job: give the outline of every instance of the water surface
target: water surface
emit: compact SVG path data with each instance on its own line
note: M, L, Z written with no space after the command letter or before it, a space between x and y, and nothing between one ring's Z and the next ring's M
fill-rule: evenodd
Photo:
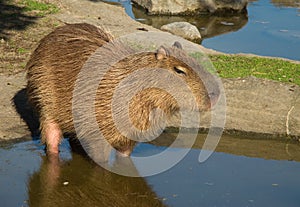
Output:
M299 207L300 203L300 147L298 143L269 140L243 139L223 136L216 151L206 162L199 164L198 157L205 136L199 135L193 149L189 152L187 156L174 167L163 173L144 178L133 178L116 175L101 168L84 156L71 151L66 139L60 148L61 154L61 161L57 163L49 161L44 152L43 147L39 141L24 141L9 144L1 143L0 152L0 194L1 206L5 207L16 206L122 206L172 206L176 207L189 206L279 206ZM162 141L154 144L139 144L132 154L135 156L142 156L148 154L161 152L169 143L164 141L169 140L170 133L161 137ZM143 166L137 164L135 168L139 171Z
M249 4L248 9L248 21L247 25L238 31L207 39L202 42L202 45L206 47L229 53L252 53L260 55L269 56L282 57L296 60L300 60L300 11L299 13L300 2L295 0L293 5L293 1L289 1L289 2L284 0L280 1L276 1L276 4L272 3L267 0L261 0L259 1L255 1Z
M250 1L247 9L249 14L225 15L221 16L211 15L203 15L190 17L186 16L148 16L145 11L132 5L130 0L111 0L105 2L113 2L121 4L125 9L128 15L141 22L152 26L158 28L165 24L178 21L187 21L197 26L203 38L202 42L197 42L205 47L228 53L251 53L266 56L282 57L300 61L300 0L266 0Z

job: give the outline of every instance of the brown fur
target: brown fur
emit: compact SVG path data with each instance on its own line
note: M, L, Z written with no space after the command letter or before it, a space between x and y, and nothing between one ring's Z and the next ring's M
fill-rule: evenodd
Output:
M96 49L113 40L112 36L103 30L87 24L70 24L59 28L41 40L40 44L33 54L26 67L28 73L27 77L28 81L27 89L29 98L38 111L40 118L42 140L47 142L46 131L49 125L58 125L63 133L75 133L72 114L72 101L74 86L77 77L84 64ZM119 44L115 44L116 51L107 51L102 57L118 59L119 54L127 54L127 57L113 65L105 75L98 88L95 101L96 117L100 129L104 136L113 147L123 152L127 151L131 152L136 142L129 139L127 139L137 135L130 134L122 135L115 126L111 107L114 91L122 79L136 70L143 68L163 68L178 76L188 84L196 99L198 106L191 105L187 99L185 108L193 110L197 109L204 110L210 108L210 102L209 95L212 94L218 96L219 91L213 76L201 68L200 69L201 80L191 67L202 67L187 56L185 52L176 46L171 48L160 48L156 53L146 52L133 55L131 50ZM179 107L174 98L169 94L164 91L157 88L151 88L140 92L130 101L129 108L130 117L134 126L141 131L149 129L152 124L156 125L153 130L158 130L160 126L160 116L150 119L149 112L156 108L160 108L168 117L179 111ZM93 77L97 64L106 64L102 62L97 62L99 57L94 55L92 60L90 60L91 67L90 71L91 75L86 77ZM174 92L180 94L184 100L187 92L183 90L180 84L175 85ZM186 75L176 73L173 68L184 68ZM83 94L94 93L88 89L80 92ZM88 121L89 117L82 117L82 122ZM204 85L204 80L207 87L207 91ZM170 79L166 79L166 85ZM152 80L142 80L145 81L154 81ZM181 58L175 58L174 55Z

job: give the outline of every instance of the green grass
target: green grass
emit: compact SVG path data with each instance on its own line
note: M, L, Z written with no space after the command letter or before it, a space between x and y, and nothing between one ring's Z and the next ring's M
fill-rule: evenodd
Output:
M24 11L34 11L36 12L38 16L44 16L48 14L58 13L59 9L56 5L49 3L45 3L33 0L22 0L21 2L25 7L24 6Z
M21 48L21 47L17 49L17 51L19 54L23 54L28 52L30 51L24 48Z
M284 82L294 83L295 84L300 85L300 64L285 60L274 58L254 57L235 55L210 55L209 58L218 73L220 77L227 78L234 78L243 77L254 76L258 78L264 78ZM202 54L195 53L191 55L198 58L203 56Z

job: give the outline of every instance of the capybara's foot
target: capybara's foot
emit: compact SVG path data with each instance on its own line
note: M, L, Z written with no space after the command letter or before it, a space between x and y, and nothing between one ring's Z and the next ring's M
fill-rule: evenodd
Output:
M59 152L59 146L62 136L62 134L60 128L58 124L54 122L48 122L44 124L43 129L44 133L43 134L43 138L45 141L46 142L47 154L58 154Z
M117 150L117 155L123 157L129 157L131 153L131 151L123 151L121 152Z
M117 148L116 147L117 153L117 155L123 157L129 157L131 154L133 150L133 146L129 145L130 146L124 146Z

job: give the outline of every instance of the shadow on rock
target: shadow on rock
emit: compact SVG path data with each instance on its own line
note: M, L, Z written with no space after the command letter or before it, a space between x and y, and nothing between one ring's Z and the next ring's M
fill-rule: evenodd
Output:
M112 206L125 207L129 206L133 207L137 206L142 207L161 206L165 206L155 193L143 178L124 177L110 172L90 162L82 156L74 153L71 155L73 156L72 160L63 163L57 160L53 160L49 157L42 157L42 163L40 169L29 178L28 185L29 200L28 203L31 207L37 206L41 207L46 206L79 206L83 207L98 206Z

